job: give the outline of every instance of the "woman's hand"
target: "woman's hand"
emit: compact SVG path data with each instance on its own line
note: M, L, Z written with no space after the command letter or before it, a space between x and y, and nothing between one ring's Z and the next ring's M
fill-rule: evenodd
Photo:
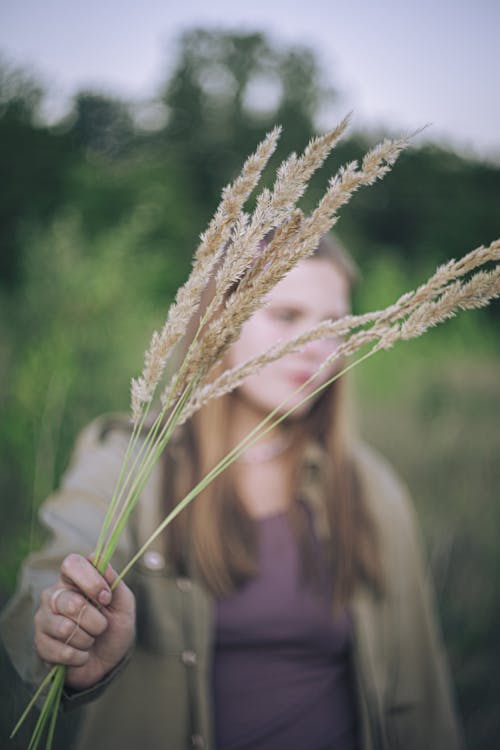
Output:
M55 585L43 591L40 606L35 616L35 647L40 658L48 663L67 665L66 685L75 689L84 689L96 683L116 666L132 646L135 635L135 599L129 588L121 581L111 593L110 587L117 575L109 565L103 577L88 559L76 554L71 554L64 559L60 572L60 577Z

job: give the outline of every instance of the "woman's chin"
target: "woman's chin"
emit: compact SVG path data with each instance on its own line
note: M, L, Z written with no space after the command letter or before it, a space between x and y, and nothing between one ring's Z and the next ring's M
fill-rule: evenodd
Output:
M315 400L314 397L303 402L304 394L300 394L298 395L292 395L284 405L279 408L279 414L282 415L292 410L288 417L290 420L299 419L308 414Z
M269 387L265 393L259 390L243 386L234 394L241 399L247 406L259 413L261 420L272 412L276 412L276 415L282 416L292 409L289 419L296 419L305 416L310 410L316 398L312 397L304 402L304 397L308 395L306 389L298 393L293 390L289 390L281 388L273 389Z

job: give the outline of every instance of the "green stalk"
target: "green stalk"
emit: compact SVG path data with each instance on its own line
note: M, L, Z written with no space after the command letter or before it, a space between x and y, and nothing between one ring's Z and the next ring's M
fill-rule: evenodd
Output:
M46 750L50 750L52 746L57 720L59 713L59 707L61 700L65 677L65 670L60 670L56 676L54 681L55 685L53 697L51 701L52 706L52 714L47 737L46 746Z
M10 738L11 739L15 736L28 715L34 707L38 699L55 677L55 674L58 667L54 666L46 676L36 691L11 733Z
M149 461L151 453L156 444L156 436L169 405L168 401L156 418L145 439L134 459L131 466L122 468L121 477L123 473L123 469L127 468L128 472L120 487L117 499L106 515L106 526L105 535L101 531L102 543L99 549L99 554L94 553L96 568L102 573L106 566L101 565L102 557L109 545L110 541L114 539L116 532L117 524L126 512L137 483L134 481L130 486L137 464L139 464L139 475L144 465ZM172 418L172 413L167 420L168 426ZM143 419L140 424L142 429ZM137 436L141 433L139 429ZM117 547L115 543L113 550Z
M207 320L210 310L210 305L199 322L197 330L191 342L172 386L172 390L161 411L155 420L146 437L130 468L128 466L130 456L133 452L147 416L150 410L151 400L148 404L143 414L139 425L135 424L129 441L116 486L105 517L94 553L95 564L98 568L103 550L107 545L107 534L114 535L112 530L110 534L110 529L115 520L125 490L138 462L142 462L144 454L147 454L148 445L154 441L160 425L169 407L173 396L184 373L189 356L197 342L202 329ZM127 479L123 477L128 468ZM123 506L127 506L127 500L124 500Z
M103 522L97 544L94 551L94 555L96 562L99 558L108 532L117 508L119 504L123 488L126 484L126 480L124 480L124 475L131 456L133 453L138 439L150 409L151 403L149 403L143 413L140 423L135 425L129 440L116 485Z
M164 450L178 422L184 408L191 394L196 387L197 381L193 380L185 390L156 441L149 450L149 454L145 457L138 473L134 480L121 512L114 525L112 532L102 553L98 569L102 574L115 551L119 539L135 507L156 463Z
M154 440L160 424L162 415L160 414L155 420L138 452L136 454L130 466L130 455L124 459L119 479L113 495L113 499L107 511L99 539L100 543L98 548L94 551L95 565L101 573L100 562L103 554L108 545L110 536L112 537L116 523L116 519L120 517L126 507L130 491L130 482L133 476L137 463L141 463L144 459L144 454L147 453L149 443ZM140 431L138 428L133 444L134 451ZM141 420L141 430L143 422Z
M94 553L96 568L102 573L106 566L101 569L101 559L104 549L108 547L108 541L113 539L116 532L117 522L127 510L132 489L130 489L119 513L117 511L123 496L124 491L134 472L138 461L142 469L145 463L149 461L152 451L148 454L150 444L154 443L158 430L169 407L173 396L184 373L191 353L208 318L211 311L210 305L199 322L195 335L189 346L175 379L170 393L162 409L148 433L128 472L126 479L122 481L126 466L131 442L130 440L117 484L101 530L97 548ZM140 433L150 406L148 405L136 434L134 446ZM169 424L177 406L167 420L167 425ZM112 550L116 548L115 542ZM137 501L135 499L134 508ZM106 555L108 560L111 558Z
M28 750L35 750L38 746L41 740L46 726L49 720L51 721L46 746L46 750L50 750L51 745L55 728L65 675L65 667L59 665L51 670L50 675L53 679L46 699L42 708L29 744Z

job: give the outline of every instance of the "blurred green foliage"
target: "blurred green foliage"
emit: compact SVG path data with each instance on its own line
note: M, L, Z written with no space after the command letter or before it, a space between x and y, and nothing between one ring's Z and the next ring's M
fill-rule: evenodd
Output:
M269 182L280 159L304 146L315 131L315 119L325 101L336 103L336 95L311 50L295 47L281 48L263 35L193 30L179 38L176 65L153 101L139 105L88 91L76 95L71 113L52 128L40 123L41 87L22 72L3 64L0 68L0 364L2 372L0 438L0 481L2 501L1 600L11 593L20 561L41 537L34 520L37 506L58 482L78 430L99 412L128 409L128 381L142 366L142 353L153 327L161 324L170 301L189 270L191 254L218 201L222 189L265 133L278 122L285 127L279 150L264 178ZM494 584L500 558L495 532L500 523L498 441L500 407L499 376L498 304L485 311L469 313L416 341L374 358L356 373L360 424L367 437L393 461L411 487L435 579L441 618L470 749L491 748L500 738L498 711L500 598ZM426 277L436 265L499 236L500 167L427 144L406 153L383 182L360 193L342 212L337 232L359 263L363 278L354 302L358 311L382 307ZM342 142L313 181L302 205L311 208L338 165L362 155L376 137L354 131Z

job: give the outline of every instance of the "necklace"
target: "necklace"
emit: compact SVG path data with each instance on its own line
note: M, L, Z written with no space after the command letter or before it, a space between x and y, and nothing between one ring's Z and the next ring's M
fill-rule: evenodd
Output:
M292 434L278 436L263 443L257 443L245 450L238 460L243 463L250 464L256 464L269 461L283 454L290 446L292 442Z

